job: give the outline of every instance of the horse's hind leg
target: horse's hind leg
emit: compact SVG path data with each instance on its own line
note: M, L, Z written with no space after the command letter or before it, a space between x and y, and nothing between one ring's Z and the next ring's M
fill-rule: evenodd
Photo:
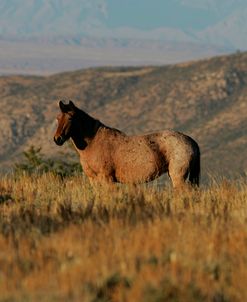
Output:
M183 189L187 187L185 179L187 178L176 176L173 175L172 177L170 174L170 176L172 183L174 189Z
M170 166L169 169L168 174L171 179L173 188L176 189L183 189L187 187L186 182L186 180L188 176L188 170L187 168L179 167L174 167Z

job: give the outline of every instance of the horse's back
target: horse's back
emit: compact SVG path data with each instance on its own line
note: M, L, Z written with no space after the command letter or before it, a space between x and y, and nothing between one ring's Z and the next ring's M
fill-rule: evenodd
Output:
M173 160L178 164L183 165L191 161L194 157L198 156L199 148L196 142L190 137L180 132L169 130L163 130L165 131L137 136L123 136L120 132L115 139L115 155L126 167L130 164L133 166L140 166L143 170L146 164L156 165L159 170L164 170Z

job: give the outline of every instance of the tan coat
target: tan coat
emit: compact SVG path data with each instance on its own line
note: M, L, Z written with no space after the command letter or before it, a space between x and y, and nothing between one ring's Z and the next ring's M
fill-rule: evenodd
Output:
M61 113L58 119L59 122L58 129L54 137L55 142L59 145L63 144L66 139L71 138L80 156L80 161L85 174L89 177L91 181L104 182L117 182L134 184L151 181L166 172L168 172L174 187L181 187L185 184L187 177L191 184L199 185L200 163L200 151L196 142L190 137L178 132L167 130L158 133L154 133L140 136L128 136L120 131L106 126L94 119L70 102L69 105L60 104Z

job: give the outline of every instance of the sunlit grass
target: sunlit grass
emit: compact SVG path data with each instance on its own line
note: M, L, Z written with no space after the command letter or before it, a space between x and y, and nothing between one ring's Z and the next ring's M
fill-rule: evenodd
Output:
M200 190L173 193L169 188L158 188L154 186L141 186L133 187L120 185L113 188L92 188L83 176L79 176L63 180L50 174L39 176L5 177L0 180L0 301L145 301L155 302L162 301L247 301L247 295L247 183L243 181L237 183L222 182Z

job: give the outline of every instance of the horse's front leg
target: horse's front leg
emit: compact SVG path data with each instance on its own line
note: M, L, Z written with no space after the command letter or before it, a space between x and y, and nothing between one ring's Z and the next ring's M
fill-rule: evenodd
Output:
M103 188L101 187L108 189L113 189L115 187L114 184L114 178L110 175L101 174L97 174L97 175L89 177L89 179L90 183L93 188Z

